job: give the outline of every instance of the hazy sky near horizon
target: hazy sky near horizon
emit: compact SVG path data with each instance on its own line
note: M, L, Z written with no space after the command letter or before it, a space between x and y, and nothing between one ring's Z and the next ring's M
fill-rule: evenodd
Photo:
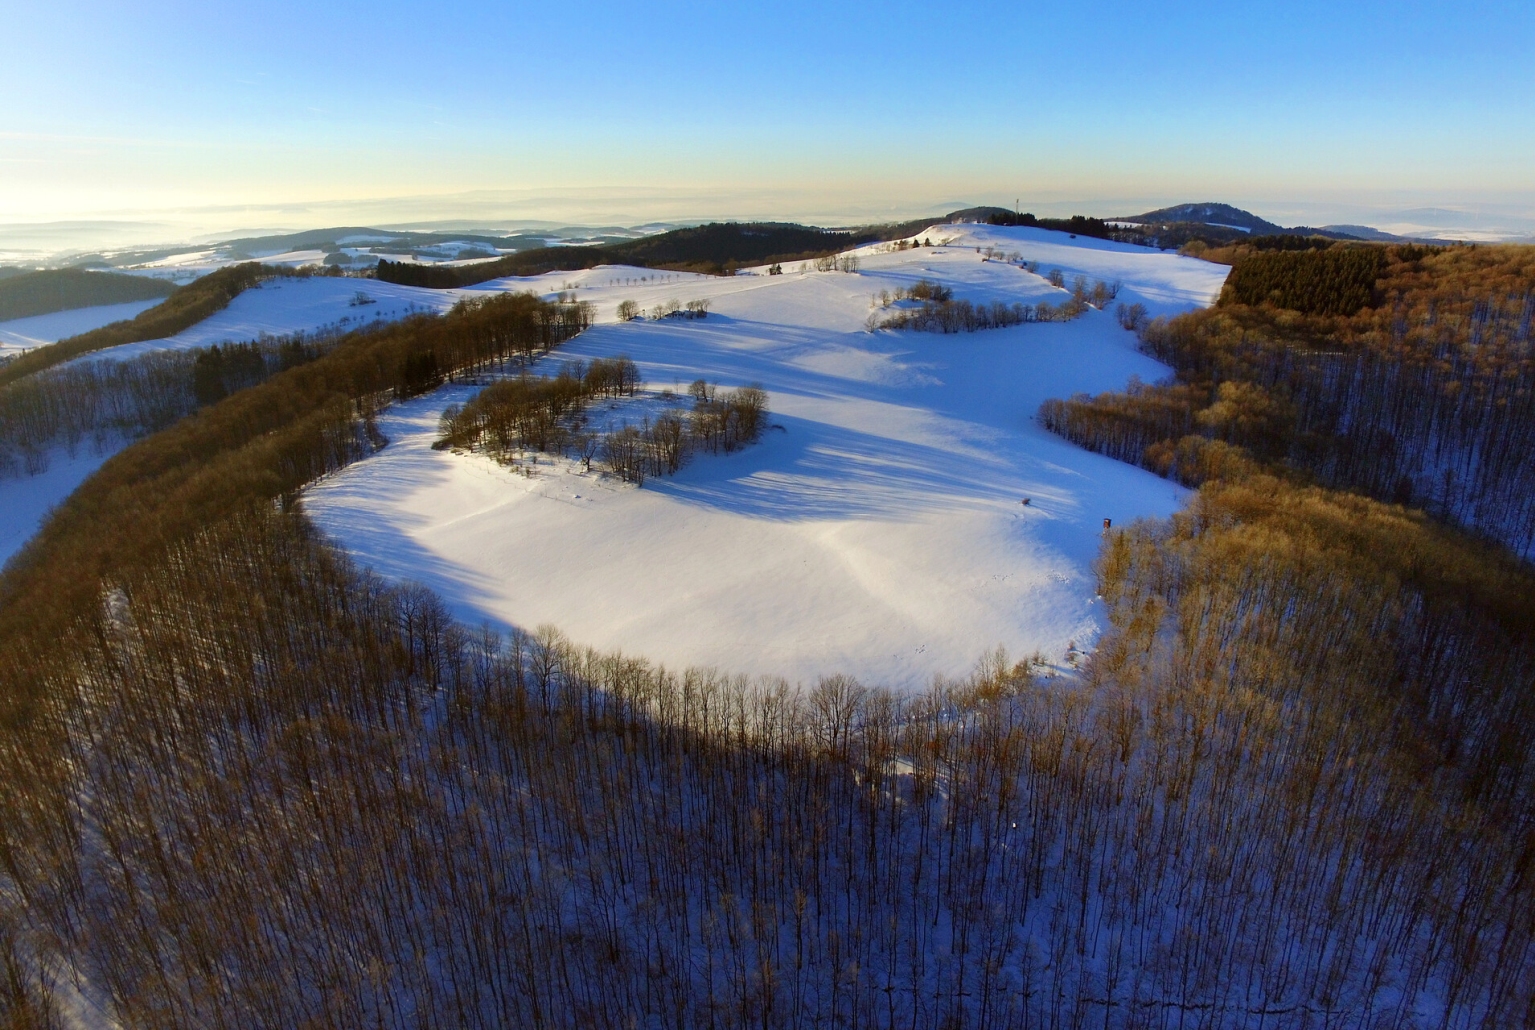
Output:
M896 215L952 201L1053 205L1223 199L1269 214L1404 205L1535 208L1535 4L1502 2L1060 3L568 3L134 3L0 1L7 99L0 107L0 222L178 213L208 223L320 221L327 204L411 197L395 217L452 217L449 196L484 191L481 199L557 197L643 218L732 213L681 208L735 205L740 216Z

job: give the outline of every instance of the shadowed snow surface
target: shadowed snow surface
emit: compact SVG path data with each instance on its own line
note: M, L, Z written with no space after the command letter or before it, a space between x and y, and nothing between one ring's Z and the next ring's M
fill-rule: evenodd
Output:
M581 643L639 654L669 665L704 665L807 682L837 670L892 687L921 687L936 674L961 675L990 647L1062 660L1070 644L1088 648L1101 630L1091 568L1106 516L1118 524L1175 511L1184 491L1148 473L1081 450L1039 429L1031 416L1045 398L1121 388L1132 375L1155 381L1168 370L1141 354L1110 312L1090 311L1078 320L956 335L864 330L872 295L930 277L973 301L1061 302L1068 295L1011 263L983 260L974 248L993 246L1073 276L1123 282L1119 300L1166 314L1210 303L1223 281L1225 268L1160 252L1032 229L937 225L922 235L952 245L890 253L864 248L858 274L802 272L717 278L608 267L486 284L483 288L554 290L579 283L578 296L596 303L600 323L543 362L545 372L571 359L628 354L638 363L649 390L678 389L701 377L729 388L757 381L769 392L774 428L759 444L726 457L699 456L677 476L632 487L564 461L541 460L530 478L480 456L431 451L443 407L473 396L473 387L451 386L393 409L380 422L390 446L311 489L306 508L322 527L364 563L387 576L421 581L441 593L462 617L527 628L550 622ZM615 306L626 298L646 307L672 299L712 301L707 320L616 323Z

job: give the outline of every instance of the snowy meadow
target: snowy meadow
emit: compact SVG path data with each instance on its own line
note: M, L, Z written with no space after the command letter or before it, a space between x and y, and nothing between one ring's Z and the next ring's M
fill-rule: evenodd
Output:
M1170 314L1211 302L1226 268L1141 248L1031 229L948 224L919 234L934 246L861 248L855 272L759 268L728 278L609 266L487 283L477 288L563 293L594 304L599 323L533 369L552 376L562 363L627 355L636 362L652 403L700 378L726 389L757 382L768 392L773 426L760 443L732 455L698 458L675 476L636 487L574 460L535 455L513 469L481 455L433 451L442 411L473 396L475 386L452 385L392 408L379 422L389 446L309 490L305 510L341 545L387 578L422 582L443 596L461 619L529 630L549 622L586 645L640 654L673 667L695 665L806 681L834 671L897 687L922 688L937 674L959 675L995 646L1064 666L1090 647L1102 630L1091 567L1105 523L1169 515L1185 491L1142 470L1076 448L1034 425L1031 413L1048 397L1121 388L1132 377L1155 381L1167 370L1141 354L1112 311L1089 308L1076 319L959 334L867 329L887 296L926 279L973 303L1060 303L1071 296L1047 277L1119 284L1118 302ZM618 320L621 302L649 312L674 300L707 300L707 318Z

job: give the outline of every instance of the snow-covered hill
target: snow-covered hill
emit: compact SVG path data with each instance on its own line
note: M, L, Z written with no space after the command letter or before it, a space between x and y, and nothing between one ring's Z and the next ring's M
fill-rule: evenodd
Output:
M160 303L158 299L90 306L0 322L0 358L16 354L119 321L131 319L143 311Z
M347 331L376 321L397 319L418 312L440 312L449 309L468 291L436 291L364 279L319 277L283 278L269 280L236 296L226 308L174 336L95 351L81 360L124 359L155 350L204 347L216 344L332 329Z
M950 224L922 234L940 246L893 252L885 244L862 249L859 273L800 271L718 278L610 267L484 284L484 288L566 290L596 304L600 323L545 362L627 354L637 361L650 389L681 389L700 376L729 387L759 381L769 393L776 428L762 443L727 458L699 458L675 477L634 488L563 462L545 462L528 478L485 459L430 450L442 408L474 393L454 386L393 409L381 423L391 446L309 491L308 512L360 560L389 576L424 581L469 619L530 628L551 622L582 643L639 653L671 665L695 664L805 681L838 670L892 686L921 686L935 674L961 674L989 647L1066 662L1070 646L1089 647L1100 629L1090 566L1106 519L1164 516L1179 506L1182 490L1143 471L1077 449L1036 427L1030 417L1045 397L1121 388L1132 375L1155 380L1168 370L1135 351L1135 340L1108 312L1090 311L1079 319L951 336L865 329L874 295L926 278L950 285L960 299L1059 303L1066 295L1041 277L979 251L990 248L1075 277L1124 283L1119 299L1163 314L1210 303L1226 268L1145 249L1032 229ZM674 299L711 301L707 320L616 322L622 299L648 307Z
M120 346L90 353L76 361L123 360L155 350L198 347L329 329L348 330L380 320L394 320L416 312L447 310L468 291L436 291L362 279L315 277L275 280L240 294L223 310L173 337ZM38 475L0 476L0 565L10 558L35 533L46 513L129 441L114 433L99 440L84 441L73 449L58 444L47 455L47 471ZM0 355L41 345L135 315L158 301L151 301L80 309L0 323ZM358 304L359 294L369 302Z

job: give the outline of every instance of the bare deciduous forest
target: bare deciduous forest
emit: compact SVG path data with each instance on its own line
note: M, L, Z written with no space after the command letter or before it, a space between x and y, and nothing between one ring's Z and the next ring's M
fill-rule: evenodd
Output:
M281 371L314 359L335 341L330 334L221 345L193 350L154 351L131 359L75 361L39 372L0 387L0 477L45 471L51 447L61 444L72 451L88 441L90 446L102 447L114 436L133 438L163 429L203 405L260 382Z
M1123 418L1075 400L1059 410L1080 439L1119 417L1148 439L1230 452L1178 516L1108 533L1096 568L1110 629L1077 673L990 654L967 679L903 697L835 675L804 689L588 651L549 629L507 636L455 623L430 591L361 574L313 532L302 515L302 485L375 447L378 406L461 374L510 369L586 327L587 308L509 295L344 339L331 352L222 399L115 457L60 510L0 583L0 1026L51 1026L81 993L127 1026L548 1027L1507 1027L1535 1020L1535 613L1535 574L1511 554L1403 506L1302 482L1249 441L1282 440L1307 395L1275 389L1332 368L1307 316L1228 306L1147 330L1148 343L1212 373L1130 393ZM1496 250L1392 258L1402 309L1415 311L1418 272L1446 290L1399 338L1374 308L1330 325L1358 361L1397 340L1407 367L1420 347L1502 340L1473 354L1508 357L1529 331L1482 307ZM557 380L510 380L513 409L559 387ZM1277 332L1299 324L1312 342L1288 365ZM1479 298L1458 309L1450 282L1463 271Z
M1516 1025L1532 1005L1530 835L1528 573L1490 563L1470 585L1457 578L1482 556L1437 529L1377 504L1316 491L1282 500L1259 486L1210 491L1171 525L1115 535L1099 570L1115 627L1081 682L1059 682L997 654L965 682L902 698L835 676L804 692L582 650L550 630L509 639L453 624L430 593L361 577L306 531L300 516L257 512L197 533L109 591L74 630L74 648L28 656L45 687L4 755L14 805L5 822L5 869L15 891L6 944L22 969L59 955L132 1026L855 1025L1418 1026L1417 1004L1444 1005L1445 1026ZM37 1008L63 985L25 977L6 1004ZM1420 568L1421 588L1401 590L1401 566Z
M1047 402L1039 413L1045 426L1088 448L1148 467L1192 485L1247 459L1326 484L1417 507L1527 552L1535 543L1535 375L1535 248L1507 246L1440 249L1404 246L1257 255L1245 261L1284 260L1269 271L1277 285L1253 290L1286 295L1322 280L1294 271L1298 262L1336 263L1327 255L1365 253L1355 264L1383 263L1370 306L1346 317L1243 304L1228 292L1219 306L1141 328L1143 349L1176 369L1174 383L1131 388L1130 392ZM1318 285L1319 293L1289 298L1307 310L1331 309L1335 287Z

